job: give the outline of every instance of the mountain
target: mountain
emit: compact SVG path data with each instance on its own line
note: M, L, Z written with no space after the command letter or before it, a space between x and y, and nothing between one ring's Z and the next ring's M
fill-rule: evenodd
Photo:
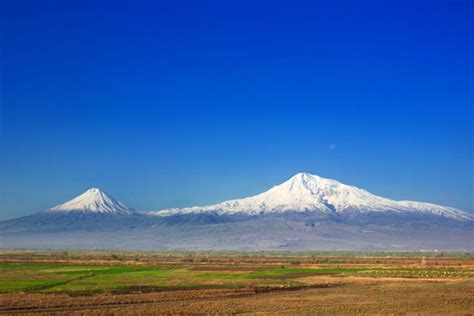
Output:
M286 181L260 194L251 197L223 202L215 205L163 210L152 212L136 212L98 189L91 189L68 202L35 214L7 221L0 222L0 248L70 248L93 249L137 249L228 250L250 251L261 250L410 250L431 249L469 251L474 250L474 215L454 208L426 203L407 201L396 201L375 195L357 187L306 173L299 173Z
M91 188L82 194L63 204L58 205L46 211L46 212L71 213L79 212L84 213L106 214L113 215L128 215L134 212L134 211L112 197L97 188Z
M352 218L362 215L393 215L418 216L427 215L447 218L460 221L473 221L473 215L454 208L425 203L408 201L397 201L378 196L356 187L344 184L335 180L329 179L306 173L299 173L283 183L274 187L263 193L251 197L227 201L216 205L157 211L151 213L157 216L164 216L199 214L214 213L220 215L262 215L292 213L307 213L348 218Z
M76 229L83 230L101 230L133 225L142 215L97 188L91 188L80 195L67 202L37 213L8 221L0 222L0 228L4 231L45 231L72 230Z

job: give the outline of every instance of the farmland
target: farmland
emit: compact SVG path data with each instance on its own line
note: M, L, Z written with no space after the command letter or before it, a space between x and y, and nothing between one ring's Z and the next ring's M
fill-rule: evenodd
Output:
M194 313L201 312L250 313L255 312L278 313L310 313L315 312L341 314L414 312L419 313L474 313L474 257L469 253L353 253L331 252L293 253L187 253L165 252L56 252L2 251L0 255L0 313L80 313L97 314L110 313L137 314L152 311L156 313Z

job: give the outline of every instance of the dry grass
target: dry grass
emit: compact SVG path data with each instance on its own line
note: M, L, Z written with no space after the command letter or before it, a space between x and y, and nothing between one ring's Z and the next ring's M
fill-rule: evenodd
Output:
M184 314L270 314L307 315L322 314L342 315L365 314L462 315L474 314L474 259L470 257L428 257L422 266L421 258L386 256L330 256L318 257L301 255L295 256L268 254L128 254L117 260L106 253L78 253L73 256L55 253L0 253L0 262L46 263L105 266L157 266L175 270L178 274L170 274L169 285L160 288L142 287L140 282L147 282L143 277L133 280L136 284L121 292L107 291L98 293L33 291L0 294L0 313L40 314L51 315L107 315ZM307 269L349 269L359 269L381 271L385 273L362 273L311 274ZM203 274L202 284L188 288L178 287L180 280L173 279L175 275L181 277L182 273L189 276L194 282ZM393 272L403 270L421 270L425 272L412 274ZM210 285L223 288L205 288ZM32 271L26 271L25 275L31 275Z

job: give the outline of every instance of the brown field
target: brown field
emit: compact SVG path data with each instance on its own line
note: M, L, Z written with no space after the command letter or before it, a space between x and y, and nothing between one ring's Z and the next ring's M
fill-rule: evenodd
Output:
M0 314L34 315L115 315L180 314L332 314L336 315L361 314L474 315L474 258L471 254L427 253L410 254L398 253L223 253L165 253L138 252L122 253L98 252L48 252L4 251L0 253Z

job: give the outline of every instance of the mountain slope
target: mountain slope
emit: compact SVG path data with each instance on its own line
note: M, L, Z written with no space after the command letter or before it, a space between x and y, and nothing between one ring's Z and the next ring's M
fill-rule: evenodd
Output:
M130 214L134 211L117 200L103 192L97 188L91 188L82 194L65 203L56 206L46 211L49 212L76 212L93 213L123 215Z
M4 232L41 231L50 231L73 230L77 229L84 230L96 230L119 229L125 227L134 227L140 225L145 217L107 194L96 188L91 188L82 194L65 203L56 206L47 210L30 215L6 221L0 222L0 229Z
M349 217L374 214L425 215L437 216L462 221L473 221L472 215L457 209L433 204L408 201L397 201L377 196L357 187L344 184L335 180L327 179L306 173L299 173L286 181L261 194L246 198L227 201L216 205L178 209L171 209L153 212L157 216L168 216L190 214L215 213L224 215L235 214L257 215L268 214L279 214L291 212L311 212L324 215L335 215Z
M304 173L299 174L259 195L208 206L166 210L149 213L136 212L97 189L91 189L70 201L45 211L13 220L0 222L0 248L52 248L149 249L222 250L306 250L324 249L353 250L410 250L431 249L469 251L474 250L474 220L472 215L456 209L427 203L404 201L395 201L374 195L364 190L335 181Z

